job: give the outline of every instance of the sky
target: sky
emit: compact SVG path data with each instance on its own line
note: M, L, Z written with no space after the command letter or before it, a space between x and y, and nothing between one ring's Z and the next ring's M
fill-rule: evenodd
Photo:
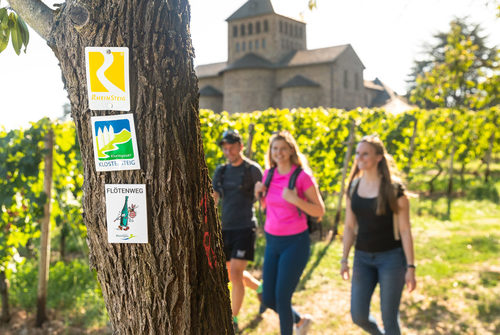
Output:
M304 20L307 24L307 49L313 49L345 44L351 44L365 66L364 78L371 80L377 77L401 95L407 90L405 81L415 59L420 58L423 45L432 42L432 36L438 32L448 31L450 21L455 17L469 16L469 22L480 23L484 30L484 34L489 35L488 46L500 45L500 19L496 19L494 7L483 0L318 0L316 9L309 11L306 0L272 0L274 9L279 14ZM36 121L45 116L55 119L63 114L63 104L69 103L61 78L61 72L53 52L35 32L31 31L27 53L16 56L11 45L0 55L0 126L9 129L29 126L29 121ZM247 0L189 0L191 7L191 35L195 52L195 65L227 61L227 18ZM6 0L0 0L0 8L6 5ZM49 5L61 1L43 1ZM82 78L82 85L87 78Z

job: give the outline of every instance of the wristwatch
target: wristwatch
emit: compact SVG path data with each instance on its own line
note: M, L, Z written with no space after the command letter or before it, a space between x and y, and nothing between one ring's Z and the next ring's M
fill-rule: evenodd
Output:
M407 268L411 268L416 269L416 266L413 264L409 264L408 263Z

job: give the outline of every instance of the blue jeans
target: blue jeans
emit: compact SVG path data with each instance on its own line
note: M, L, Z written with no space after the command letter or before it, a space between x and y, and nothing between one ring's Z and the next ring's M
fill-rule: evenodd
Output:
M272 309L279 314L281 335L291 335L293 331L293 323L298 323L301 319L299 314L292 308L291 303L292 296L309 258L310 246L309 234L307 230L305 232L294 235L284 236L279 236L271 235L266 233L266 245L263 269L263 304Z
M351 314L353 322L370 334L377 335L383 334L392 335L397 335L401 334L399 324L399 307L403 288L405 284L406 260L402 248L398 248L387 251L371 253L358 250L355 251L353 268L351 298ZM383 324L385 331L381 330L377 324L374 317L369 314L371 298L378 282L380 285L380 301Z

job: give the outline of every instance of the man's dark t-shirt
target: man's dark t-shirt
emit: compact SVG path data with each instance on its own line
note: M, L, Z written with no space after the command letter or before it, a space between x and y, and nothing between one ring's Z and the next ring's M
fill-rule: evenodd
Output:
M232 230L248 228L252 228L256 226L256 221L253 208L254 196L253 188L256 182L262 180L262 172L260 167L257 163L244 157L244 162L236 167L229 164L217 168L214 174L213 185L214 190L218 192L222 199L222 230ZM245 167L245 161L249 167ZM222 177L222 185L220 181Z

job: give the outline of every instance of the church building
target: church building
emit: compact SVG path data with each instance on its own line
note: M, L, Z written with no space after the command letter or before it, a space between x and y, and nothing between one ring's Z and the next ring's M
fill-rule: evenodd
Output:
M270 0L249 0L228 18L228 60L224 62L197 66L196 71L199 81L200 107L219 112L224 110L230 113L248 112L266 109L270 107L279 108L312 107L322 106L349 109L366 106L371 107L384 105L392 99L397 99L397 95L379 80L365 81L363 77L364 65L350 44L310 50L306 49L306 24L301 21L278 14L274 10Z

